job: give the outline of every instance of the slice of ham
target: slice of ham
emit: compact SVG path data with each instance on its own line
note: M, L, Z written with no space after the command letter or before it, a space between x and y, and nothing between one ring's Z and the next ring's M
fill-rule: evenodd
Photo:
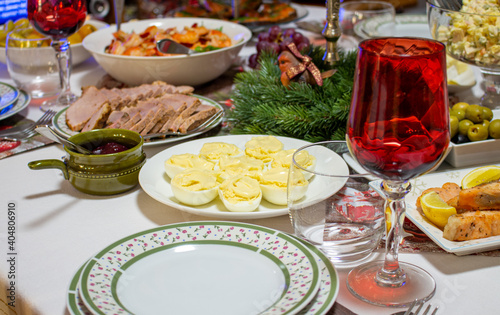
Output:
M98 112L104 104L110 104L110 99L111 93L104 93L100 90L92 86L85 89L81 97L74 102L66 111L66 122L70 129L74 131L80 131L96 112ZM113 104L118 96L113 97Z
M88 131L95 129L99 129L103 128L108 117L111 111L111 106L107 103L106 103L95 113L82 129L81 131L83 132Z
M141 116L142 118L136 124L129 128L129 130L141 133L145 127L153 118L158 110L158 108L152 108L145 116Z
M184 120L184 122L179 126L178 131L182 133L186 133L186 132L195 128L199 126L209 118L216 114L219 110L217 108L210 106L206 106L210 108L208 108L198 112Z
M147 120L144 127L140 133L141 135L145 135L149 133L151 129L155 126L157 122L161 120L161 119L165 114L167 110L165 107L161 106L159 106L151 119Z

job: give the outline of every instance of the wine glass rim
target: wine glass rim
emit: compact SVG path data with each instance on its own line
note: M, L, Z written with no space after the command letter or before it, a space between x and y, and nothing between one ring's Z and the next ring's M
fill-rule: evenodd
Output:
M380 1L360 0L354 0L356 1L352 1L342 2L340 5L340 9L357 11L370 12L385 12L383 11L391 12L395 11L395 9L393 5L389 2ZM376 8L362 9L351 8L347 9L347 7L353 7L360 4L380 5L380 8Z
M386 37L382 37L370 38L363 40L358 44L358 48L367 52L368 53L375 54L381 56L387 57L408 58L418 58L424 56L431 56L436 54L440 54L444 52L446 53L446 45L439 41L433 39L420 37L407 36L403 36L393 37L390 36ZM427 54L415 55L409 55L403 54L391 55L363 47L368 42L385 41L410 40L414 40L422 42L430 42L434 44L440 48L435 50Z
M358 174L351 174L349 170L349 175L344 175L336 174L334 175L320 172L313 170L309 170L297 163L295 158L299 151L303 151L310 147L317 146L321 146L327 144L343 144L347 145L347 141L337 140L327 140L329 141L324 141L313 143L308 144L298 148L292 155L292 165L293 165L301 170L315 175L322 176L338 178L361 178L369 176L374 176L368 173ZM338 153L334 152L334 153L339 155Z
M475 13L469 12L464 12L451 9L445 8L436 3L436 1L434 0L426 0L426 3L431 6L440 10L448 12L454 14L462 14L472 16L478 16L491 17L495 17L500 18L500 15L490 14Z

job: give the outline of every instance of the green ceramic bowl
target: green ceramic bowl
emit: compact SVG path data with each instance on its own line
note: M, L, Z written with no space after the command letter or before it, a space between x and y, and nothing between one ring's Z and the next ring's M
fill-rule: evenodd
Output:
M87 155L75 152L64 146L66 156L63 161L54 159L33 161L27 165L32 169L43 169L56 168L62 171L65 179L69 180L75 188L85 193L96 195L109 195L121 193L130 190L138 184L138 178L139 172L146 160L146 156L143 150L143 139L137 132L121 129L99 129L80 133L69 138L69 140L75 143L91 149L95 148L109 142L116 142L126 146L130 149L118 153L97 155L95 154Z

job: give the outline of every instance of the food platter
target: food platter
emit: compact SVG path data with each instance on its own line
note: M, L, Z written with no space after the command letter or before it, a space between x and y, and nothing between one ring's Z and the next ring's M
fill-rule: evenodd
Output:
M471 168L456 170L451 170L433 173L411 180L412 188L411 192L405 197L407 206L406 215L415 225L445 251L458 255L466 255L496 249L500 249L500 236L495 236L479 239L459 242L447 240L443 236L443 231L438 228L424 217L416 208L416 201L423 191L429 188L436 187L440 187L447 182L453 182L460 185L461 179L475 167ZM376 181L369 183L373 188L380 192L380 181Z
M161 139L161 138L149 140L144 142L144 146L152 146L169 143L173 143L178 141L185 140L190 138L195 137L212 129L219 125L223 119L223 115L217 119L208 127L202 131L182 136L172 137ZM66 107L58 112L53 119L53 126L59 133L68 138L79 133L79 132L71 130L66 123L66 111L68 107ZM221 105L214 101L210 99L203 96L197 95L192 95L200 99L201 103L205 105L213 106L222 111L224 110Z
M288 207L275 205L263 200L256 210L251 212L233 212L226 210L221 200L218 198L207 204L200 206L190 206L180 203L173 195L170 184L170 178L165 174L164 167L164 162L173 155L178 154L189 153L198 154L203 144L209 142L207 139L199 139L176 145L166 149L158 153L146 162L142 168L139 175L139 182L143 190L152 198L168 206L179 210L185 212L202 216L227 219L255 219L279 216L288 214ZM304 203L314 195L314 199L319 196L327 197L334 193L324 183L320 177L315 177L310 181L308 190L305 197ZM234 144L241 148L244 148L245 143L254 137L260 135L231 135L227 136L210 137L210 142L222 142ZM294 138L283 137L275 137L282 142L285 150L292 149L296 149L312 143ZM333 152L329 152L334 163L345 163L342 158Z
M268 28L274 25L280 25L289 23L294 22L300 20L304 18L309 14L308 9L304 6L299 4L293 3L288 4L294 9L295 9L296 15L274 22L251 22L239 21L238 23L247 27L255 32L261 29ZM177 12L183 9L182 7L177 10L172 10L174 11L169 12L168 16L174 16Z
M29 104L31 100L31 96L23 90L19 90L19 96L17 100L12 104L0 110L0 120L6 119L6 118L10 117L26 108Z
M298 4L292 3L290 3L290 6L295 9L296 13L296 15L292 17L282 20L278 22L259 22L241 23L250 29L255 32L259 29L270 27L274 25L280 25L298 21L304 18L308 15L308 9L303 6Z
M203 313L236 314L260 313L273 314L296 313L313 300L320 286L321 274L314 256L302 243L293 237L275 230L250 224L231 222L204 221L181 223L158 227L130 235L109 245L89 260L82 271L79 283L81 296L86 307L94 314L133 314L139 311L148 314L170 313L175 314L198 314ZM198 303L189 303L194 300Z

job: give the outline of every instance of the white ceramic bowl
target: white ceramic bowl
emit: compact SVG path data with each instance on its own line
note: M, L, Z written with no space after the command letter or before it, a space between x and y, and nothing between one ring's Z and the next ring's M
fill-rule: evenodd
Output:
M82 43L78 44L70 45L70 47L72 54L72 65L75 66L83 62L92 56L84 47ZM109 27L109 24L96 20L89 20L84 23L87 24L92 24L98 29ZM0 47L0 62L6 64L6 52L5 47ZM53 47L43 47L35 49L46 50L53 50Z
M457 144L450 142L451 151L446 158L446 161L455 167L466 167L475 165L500 163L500 139L489 139L487 140ZM493 110L494 115L493 119L500 119L500 110Z
M158 57L143 57L114 55L105 53L105 47L110 45L113 37L112 33L116 31L115 27L100 30L91 34L84 39L83 45L93 56L98 63L106 72L117 80L132 86L148 83L159 80L175 85L187 85L196 86L210 81L218 77L226 71L234 61L245 44L251 39L252 33L247 27L234 23L215 19L195 18L166 18L145 20L124 23L120 26L123 31L141 33L148 27L154 25L162 29L177 27L179 31L185 26L190 26L195 23L202 25L210 29L220 29L234 41L232 46L213 51L194 54L189 56L185 55Z

